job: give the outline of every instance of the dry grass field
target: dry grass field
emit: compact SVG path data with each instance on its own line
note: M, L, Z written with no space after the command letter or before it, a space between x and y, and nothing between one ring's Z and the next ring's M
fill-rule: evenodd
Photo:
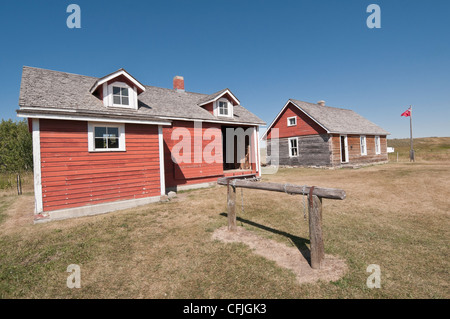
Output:
M346 260L348 270L344 277L333 282L298 283L293 272L253 252L248 246L238 243L225 243L212 238L213 232L226 224L226 187L216 187L179 193L177 198L166 203L159 203L104 215L32 225L33 195L30 185L26 186L23 195L18 197L13 190L0 193L0 298L449 298L450 162L448 158L440 161L428 161L393 163L356 169L342 169L334 170L297 168L280 170L276 175L264 175L262 180L346 189L347 197L344 201L323 200L323 226L326 253ZM238 205L238 225L262 237L271 239L290 247L308 247L308 222L303 220L303 197L255 190L243 190L244 210ZM66 269L69 264L78 264L81 268L81 289L69 289L66 285L67 274ZM378 264L381 268L381 289L366 288L368 264Z
M415 156L418 161L444 161L450 158L450 137L429 137L425 138L414 138L413 145L415 152ZM389 153L389 160L396 162L398 153L399 162L404 161L409 161L410 139L388 139L387 143L389 147L394 147L395 149L394 153Z

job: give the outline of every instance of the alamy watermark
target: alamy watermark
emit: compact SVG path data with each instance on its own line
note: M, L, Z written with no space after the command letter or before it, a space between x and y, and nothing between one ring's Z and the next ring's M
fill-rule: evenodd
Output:
M66 23L67 27L71 29L76 28L81 28L81 9L79 5L75 4L69 4L66 10L67 13L71 13L67 18Z
M367 7L366 11L367 13L371 13L367 18L366 23L367 27L371 29L377 28L381 28L381 9L379 5L375 4L371 4Z
M379 265L375 264L371 264L367 267L366 272L371 273L371 274L367 279L366 283L367 287L371 289L376 288L381 288L381 269Z
M204 129L201 121L195 121L193 128L179 127L173 129L170 138L173 144L171 151L171 157L173 162L178 165L183 164L214 164L212 163L224 164L229 169L252 169L252 165L259 165L261 160L260 156L258 131L256 127L226 127L222 129L217 127L209 127ZM279 163L278 140L278 129L272 129L270 139L268 143L267 148L269 154L268 159L270 165L265 167L264 174L273 174L277 172Z
M67 277L66 285L67 283L67 287L71 289L76 288L81 288L81 270L80 266L75 264L72 264L68 266L66 271L71 274Z

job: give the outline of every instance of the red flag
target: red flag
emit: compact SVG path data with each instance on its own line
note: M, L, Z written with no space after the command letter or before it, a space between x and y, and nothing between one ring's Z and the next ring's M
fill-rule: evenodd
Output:
M406 116L405 117L411 116L411 107L409 108L404 112L400 115L402 116Z

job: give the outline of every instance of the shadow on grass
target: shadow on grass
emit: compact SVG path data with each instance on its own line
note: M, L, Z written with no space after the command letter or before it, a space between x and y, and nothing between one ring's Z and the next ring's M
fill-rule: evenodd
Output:
M310 241L308 239L296 236L289 233L272 228L237 216L236 220L242 223L244 223L275 234L283 236L291 240L296 247L306 260L311 264L310 250L306 244L310 244ZM223 212L219 215L226 217L228 217L228 213Z

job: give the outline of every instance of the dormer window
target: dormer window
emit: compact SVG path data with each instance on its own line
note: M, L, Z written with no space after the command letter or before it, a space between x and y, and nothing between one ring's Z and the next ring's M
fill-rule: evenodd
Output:
M225 116L229 116L229 109L228 102L223 101L219 101L219 115Z
M129 106L129 95L128 88L113 86L113 105L116 106Z
M130 87L127 83L121 82L114 82L110 84L105 83L104 86L104 96L103 94L104 105L108 107L117 107L130 108L137 109L137 96L136 87Z
M119 70L104 77L97 80L89 91L91 93L103 100L103 105L106 107L120 107L125 108L138 109L138 95L145 91L145 87L123 69L119 69Z
M214 114L215 116L226 117L233 117L233 105L228 99L224 98L219 98L215 103L214 110Z

